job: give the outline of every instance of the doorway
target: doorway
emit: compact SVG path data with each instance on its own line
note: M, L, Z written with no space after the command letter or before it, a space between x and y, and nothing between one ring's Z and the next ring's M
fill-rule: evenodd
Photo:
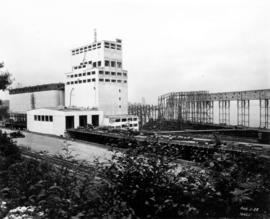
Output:
M87 123L87 115L80 115L79 118L79 126L82 127L86 127Z
M92 125L95 126L99 126L99 115L92 115Z
M74 128L74 116L66 116L66 129L70 129Z

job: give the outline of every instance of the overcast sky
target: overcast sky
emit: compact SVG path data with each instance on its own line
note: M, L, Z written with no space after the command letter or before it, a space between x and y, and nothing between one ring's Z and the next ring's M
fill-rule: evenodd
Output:
M124 67L129 73L129 102L140 102L144 96L147 103L156 103L159 95L172 91L208 90L212 92L222 91L256 89L263 89L270 88L270 0L264 0L174 0L161 1L157 0L98 0L94 1L88 0L48 0L44 1L32 0L15 1L1 1L0 22L0 61L4 61L7 68L16 80L14 84L30 85L60 82L64 81L64 73L71 71L70 60L70 49L89 43L93 41L93 29L97 27L97 34L98 40L113 40L118 37L123 40Z

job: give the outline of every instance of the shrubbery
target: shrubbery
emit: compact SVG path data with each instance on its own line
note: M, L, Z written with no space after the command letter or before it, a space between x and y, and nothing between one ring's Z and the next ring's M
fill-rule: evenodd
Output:
M270 196L270 169L269 161L256 156L216 152L206 156L201 162L199 166L182 166L174 162L173 156L166 156L161 152L164 148L153 145L141 145L137 150L129 149L124 154L120 153L115 155L107 164L96 162L90 173L83 176L76 171L71 171L64 166L56 167L46 162L26 159L21 158L19 150L6 135L0 135L0 159L4 161L0 163L1 173L3 177L0 184L1 190L0 198L6 202L2 215L7 214L8 210L16 208L22 211L22 206L38 218L148 218L211 217L236 217L252 208L256 213L246 213L253 218L261 218L269 216Z

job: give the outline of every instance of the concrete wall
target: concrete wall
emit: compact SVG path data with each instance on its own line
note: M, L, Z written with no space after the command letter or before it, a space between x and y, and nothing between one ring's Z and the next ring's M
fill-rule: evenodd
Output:
M34 100L34 104L35 108L50 107L64 106L64 91L62 90L51 90L47 91L42 91L38 92L28 93L10 94L10 112L23 113L27 113L25 112L32 109L32 105L31 101L32 97Z
M105 115L115 115L128 114L128 92L127 85L122 83L111 83L103 82L105 83L100 83L98 91L99 93L98 98L99 96L99 109L103 111Z
M66 85L65 88L65 102L67 107L73 106L80 107L90 107L90 108L99 106L98 105L97 90L97 85L95 84L99 82L90 82L88 83L84 83L72 85ZM86 77L87 81L88 77Z

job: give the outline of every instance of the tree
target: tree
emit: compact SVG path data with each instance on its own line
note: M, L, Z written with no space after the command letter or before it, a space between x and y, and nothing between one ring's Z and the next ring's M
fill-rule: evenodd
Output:
M11 78L11 74L7 71L0 71L0 91L1 89L3 91L7 89L10 84L11 86L12 81ZM0 63L0 69L4 67L4 63Z

